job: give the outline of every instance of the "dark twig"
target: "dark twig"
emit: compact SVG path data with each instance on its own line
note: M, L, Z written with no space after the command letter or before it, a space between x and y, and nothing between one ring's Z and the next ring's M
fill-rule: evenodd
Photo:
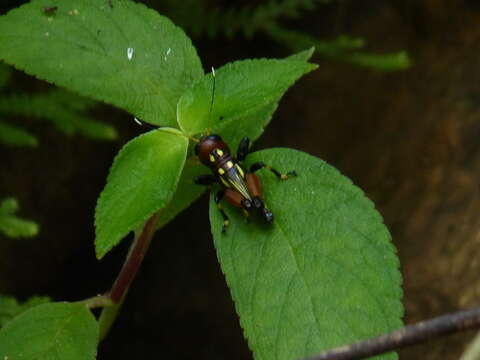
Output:
M461 331L480 327L480 308L469 310L448 314L407 326L402 329L374 338L369 339L364 341L336 348L312 357L307 358L304 360L347 360L360 359L376 355L421 342L428 339Z
M123 266L112 287L109 293L103 296L112 301L109 306L104 307L99 319L99 340L103 339L109 331L121 307L126 294L137 273L154 234L159 217L158 211L148 219L141 230L135 234L135 237Z
M144 256L150 244L151 239L154 234L159 215L158 212L148 219L139 235L135 237L134 241L131 246L130 251L125 262L110 291L110 298L115 304L120 302L130 286L142 262Z

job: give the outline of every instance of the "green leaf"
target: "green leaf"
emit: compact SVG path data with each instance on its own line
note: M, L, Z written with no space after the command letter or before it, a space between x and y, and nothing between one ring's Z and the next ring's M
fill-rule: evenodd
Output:
M18 210L18 203L16 199L12 198L4 198L0 203L0 232L2 232L9 237L13 238L24 237L30 237L34 236L38 234L39 228L37 224L29 220L21 219L13 214Z
M13 238L24 237L32 237L37 235L39 231L39 226L34 222L16 217L16 216L0 214L0 231L9 237Z
M45 303L52 300L48 297L35 296L30 298L24 302L20 304L14 297L0 294L0 327L4 326L10 320L17 315L34 306Z
M230 63L216 70L215 93L212 107L212 100L213 78L211 73L207 75L199 82L181 96L178 106L178 120L180 128L187 134L192 135L206 132L210 129L213 133L219 133L232 147L236 146L242 137L247 136L254 140L263 132L263 128L267 125L281 97L292 84L304 74L316 68L316 65L301 61L309 55L308 51L300 54L295 60L285 59L252 59Z
M126 144L116 157L110 171L106 185L97 203L95 219L96 237L95 241L97 257L101 258L126 235L146 221L152 214L166 206L173 197L184 165L188 143L188 139L175 129L168 130L154 130L137 137Z
M7 197L9 198L4 198L0 203L0 213L5 215L12 214L19 210L19 207L18 202L15 198L11 197Z
M401 51L402 52L383 54L359 53L354 53L346 56L346 59L350 62L357 65L369 67L379 70L384 71L393 71L406 69L412 66L412 62L409 57L407 52Z
M366 198L361 190L324 161L301 152L289 149L272 149L250 154L246 165L261 160L283 172L297 170L298 176L282 182L266 169L257 172L263 184L266 203L275 216L274 224L268 225L258 218L247 224L241 212L225 203L226 211L232 221L225 234L221 234L223 220L212 198L210 202L210 215L217 254L229 285L243 329L256 360L281 359L300 359L333 347L351 343L401 327L402 306L400 301L402 294L398 259L388 231L371 201ZM396 354L387 354L381 359L395 359Z
M95 318L84 304L76 303L50 303L36 306L22 313L0 329L0 358L12 360L20 359L31 360L55 360L59 359L78 360L94 360L96 356L96 350L98 338L98 327Z
M105 1L91 0L35 0L0 17L0 58L27 73L90 97L110 103L128 111L144 121L160 125L175 125L176 105L180 96L194 81L202 76L203 72L200 61L190 40L181 29L177 27L169 20L143 5L132 1L120 0ZM53 15L46 14L43 9L47 6L58 8Z
M315 49L314 47L310 47L310 48L299 52L295 54L291 55L284 60L293 61L298 61L309 62L307 61L311 58L315 51Z
M10 125L4 122L0 121L0 143L7 145L20 146L35 147L38 145L38 141L36 137L29 132L18 127Z
M206 187L204 186L194 184L194 178L199 175L209 173L209 170L204 165L191 161L187 161L180 178L175 194L170 202L162 211L157 224L157 228L160 228L164 226L168 223L202 194L206 191Z
M232 149L236 149L238 143L244 136L248 136L253 140L257 138L263 131L263 127L266 126L277 106L278 99L282 94L277 93L278 97L272 101L264 103L259 100L259 106L255 111L247 112L237 118L235 112L236 110L245 112L245 108L241 105L231 109L232 117L229 122L225 122L222 126L218 128L223 139L229 143ZM194 184L193 179L198 175L210 172L205 166L195 163L193 158L190 163L187 163L179 183L177 192L171 202L162 212L159 220L158 227L162 227L170 221L179 213L189 205L205 191L204 187ZM186 110L191 118L186 120L193 126L195 126L202 113L193 108L185 107L185 102L187 97L203 98L205 102L203 105L208 105L209 112L211 101L211 88L208 90L208 81L212 81L207 77L194 87L193 91L188 91L181 100L179 104L179 113ZM270 62L284 64L291 62L293 69L298 70L305 67L309 68L314 66L306 63L315 49L309 49L293 55L284 60L252 60L236 63L241 71L244 67L247 71L254 70L256 65L262 67L265 62L270 63ZM213 107L217 107L218 85L218 77L221 75L217 75L215 102ZM229 76L234 77L235 68ZM226 97L225 102L230 100ZM191 131L194 133L199 129ZM198 102L198 106L203 106ZM219 70L222 73L223 68ZM251 61L253 65L249 65ZM206 96L210 96L209 100Z

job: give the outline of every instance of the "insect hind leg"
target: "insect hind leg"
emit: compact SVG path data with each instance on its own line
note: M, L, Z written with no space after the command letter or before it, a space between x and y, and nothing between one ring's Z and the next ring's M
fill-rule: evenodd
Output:
M223 218L222 233L223 234L225 234L230 222L228 217L224 210L222 205L220 202L224 195L225 191L226 190L221 190L216 193L215 196L214 200Z
M284 174L279 172L279 171L269 165L268 165L263 162L256 162L250 166L250 172L253 173L263 168L265 168L272 172L278 179L282 180L286 180L291 177L296 176L298 175L296 171L294 170L288 172Z

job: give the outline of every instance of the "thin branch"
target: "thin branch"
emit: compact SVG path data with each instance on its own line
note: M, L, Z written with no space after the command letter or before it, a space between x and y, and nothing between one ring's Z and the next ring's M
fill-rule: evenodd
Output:
M364 341L336 348L312 357L307 358L304 360L347 360L360 359L380 354L418 343L431 338L449 334L469 329L480 328L480 308L479 308L448 314L407 326L402 329L374 338Z
M157 222L159 217L159 213L154 213L146 222L140 234L136 236L130 248L130 250L126 260L110 291L110 298L115 303L120 303L127 291L136 275L151 241L153 235L155 231Z
M110 300L110 306L103 307L99 320L99 340L101 341L108 333L123 303L126 294L139 269L154 234L159 217L158 211L148 219L141 230L135 237L123 266L114 283L109 293L103 296Z
M91 309L99 307L104 307L113 305L113 303L108 294L103 294L105 295L99 295L80 301L80 302L85 304L87 307Z

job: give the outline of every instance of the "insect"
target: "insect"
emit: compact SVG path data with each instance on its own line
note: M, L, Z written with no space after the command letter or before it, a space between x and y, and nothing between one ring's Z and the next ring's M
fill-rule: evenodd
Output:
M262 168L267 168L281 180L285 180L292 176L297 176L296 171L291 171L285 174L283 174L270 166L262 162L257 162L251 165L248 171L244 169L241 163L248 154L250 141L248 137L244 137L239 144L236 157L232 156L228 146L218 134L210 134L202 137L196 145L195 152L202 163L211 169L213 173L198 176L194 179L196 184L209 186L218 182L222 185L222 189L215 194L215 202L224 220L221 233L225 233L229 223L229 219L220 202L224 198L232 205L243 210L248 219L251 214L258 214L268 223L272 223L274 219L273 213L265 206L260 179L254 172Z

